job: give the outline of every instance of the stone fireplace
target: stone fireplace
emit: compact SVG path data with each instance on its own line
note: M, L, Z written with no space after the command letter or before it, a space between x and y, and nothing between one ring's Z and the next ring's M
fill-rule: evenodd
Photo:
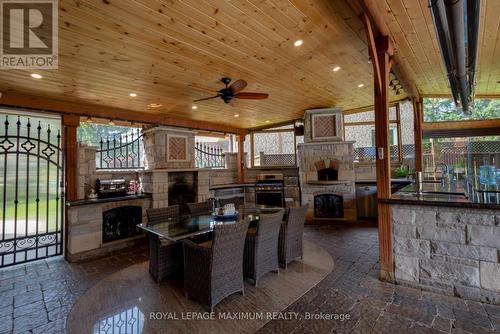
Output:
M318 193L314 194L314 218L344 218L343 199L343 195L334 193L328 192L326 193Z
M343 140L342 135L343 131L340 123L342 119L340 109L332 108L328 109L306 110L304 122L304 143L298 145L298 160L301 188L302 204L309 204L309 210L315 220L344 220L353 221L357 220L356 211L354 157L353 142ZM323 134L319 138L318 134Z

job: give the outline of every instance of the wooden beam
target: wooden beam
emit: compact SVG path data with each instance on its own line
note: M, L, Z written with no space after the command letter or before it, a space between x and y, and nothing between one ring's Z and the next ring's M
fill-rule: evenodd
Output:
M371 60L373 64L375 80L375 88L378 93L381 94L381 76L379 62L377 55L377 52L375 43L375 39L370 20L366 13L363 12L360 16L360 18L363 23L365 29L367 41L368 48Z
M430 122L422 122L422 130L426 131L427 130L448 130L471 129L483 129L500 128L500 119L491 119L489 120L478 120L456 121Z
M377 157L376 166L377 195L379 200L378 207L379 252L380 260L380 279L384 281L394 282L394 266L392 248L392 223L390 205L381 202L380 200L390 198L391 194L391 182L389 130L390 130L389 103L388 85L390 68L390 60L392 49L390 40L388 36L382 36L377 39L376 45L379 68L381 75L381 91L379 94L375 89L375 124ZM377 63L372 62L373 66ZM377 80L376 76L373 80Z
M379 11L375 2L381 0L349 0L348 3L353 12L360 17L364 12L373 24L372 29L375 37L380 35L385 36L390 36L390 31L387 25L383 19L383 15ZM403 87L410 97L419 97L420 94L411 74L412 72L411 68L405 58L396 52L392 59L394 63L393 69L398 79L401 83Z
M241 133L236 136L237 137L238 145L238 152L237 156L238 164L238 180L241 184L245 182L245 158L244 145L246 133Z
M475 98L478 99L500 99L500 94L475 94ZM421 96L425 98L452 98L451 94L422 94Z
M213 123L173 117L166 114L158 113L158 114L129 110L97 105L85 104L67 101L50 99L42 97L7 93L3 93L0 98L0 105L29 108L53 112L64 115L75 115L85 117L94 117L136 122L160 125L184 127L187 128L232 133L236 133L241 129L218 123Z
M414 115L414 134L415 156L415 167L416 171L423 171L423 145L422 141L423 135L422 127L423 119L423 106L422 99L413 98L412 103Z

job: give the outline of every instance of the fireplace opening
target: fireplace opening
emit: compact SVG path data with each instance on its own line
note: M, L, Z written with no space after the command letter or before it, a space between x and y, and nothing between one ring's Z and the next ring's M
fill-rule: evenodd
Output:
M124 206L112 209L103 212L103 236L102 234L103 243L124 239L141 234L140 230L135 226L142 223L142 207L138 206Z
M334 159L329 161L329 163L328 168L324 160L322 160L315 162L315 166L317 171L317 179L320 181L338 181L338 177L339 161Z
M338 170L331 168L326 168L317 171L317 176L319 181L337 181L338 179Z
M181 213L186 213L190 211L186 203L192 203L196 202L197 198L197 174L193 172L173 172L168 174L168 206L179 205Z
M326 193L324 194L319 194L314 196L314 214L315 218L344 218L343 200L343 196L331 193Z

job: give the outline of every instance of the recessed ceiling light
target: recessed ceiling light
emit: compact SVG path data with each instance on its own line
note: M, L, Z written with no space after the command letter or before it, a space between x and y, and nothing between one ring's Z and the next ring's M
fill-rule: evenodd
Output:
M130 93L129 96L132 97L137 97L137 94L135 93Z
M42 75L36 73L32 73L31 76L32 78L39 79L43 78Z
M234 114L235 119L236 118L239 117L239 114Z
M164 105L157 103L150 103L148 106L148 108L152 109L156 108L160 108Z
M267 120L266 119L265 123L269 123L271 121Z
M301 46L302 44L303 46L303 40L299 40L301 39L297 40L294 42L294 46L297 47Z
M335 72L340 70L340 68L341 67L337 66L333 68L334 73Z
M360 88L364 87L364 84L361 83L360 85L359 83L357 87Z
M192 108L194 110L196 110L198 107L195 105L193 105Z

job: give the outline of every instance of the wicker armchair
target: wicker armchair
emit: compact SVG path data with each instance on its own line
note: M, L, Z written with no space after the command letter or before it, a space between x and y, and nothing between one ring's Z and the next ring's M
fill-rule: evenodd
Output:
M192 297L200 302L209 306L211 312L215 305L228 296L237 292L244 294L243 271L243 255L245 238L249 223L246 219L233 224L224 224L216 225L214 229L213 242L205 246L193 243L192 241L184 241L184 286L186 298Z
M182 245L179 243L175 243L165 239L160 238L156 235L151 233L149 234L150 250L149 271L156 281L159 282L167 276L177 272L182 272ZM169 218L174 218L179 216L180 207L176 205L164 208L155 208L147 209L148 224L153 225L161 223L168 223Z
M283 217L284 211L283 209L273 214L261 214L257 228L250 228L246 237L244 253L244 276L253 280L255 286L257 286L258 281L262 276L270 271L274 270L279 274L278 249L278 242L281 224Z
M303 252L302 239L307 209L307 205L290 208L288 214L286 223L281 224L279 239L279 262L281 267L286 269L288 264L299 256L302 260Z
M211 214L212 206L212 202L208 200L204 202L194 203L189 203L187 204L189 209L190 214L195 215L207 215Z

